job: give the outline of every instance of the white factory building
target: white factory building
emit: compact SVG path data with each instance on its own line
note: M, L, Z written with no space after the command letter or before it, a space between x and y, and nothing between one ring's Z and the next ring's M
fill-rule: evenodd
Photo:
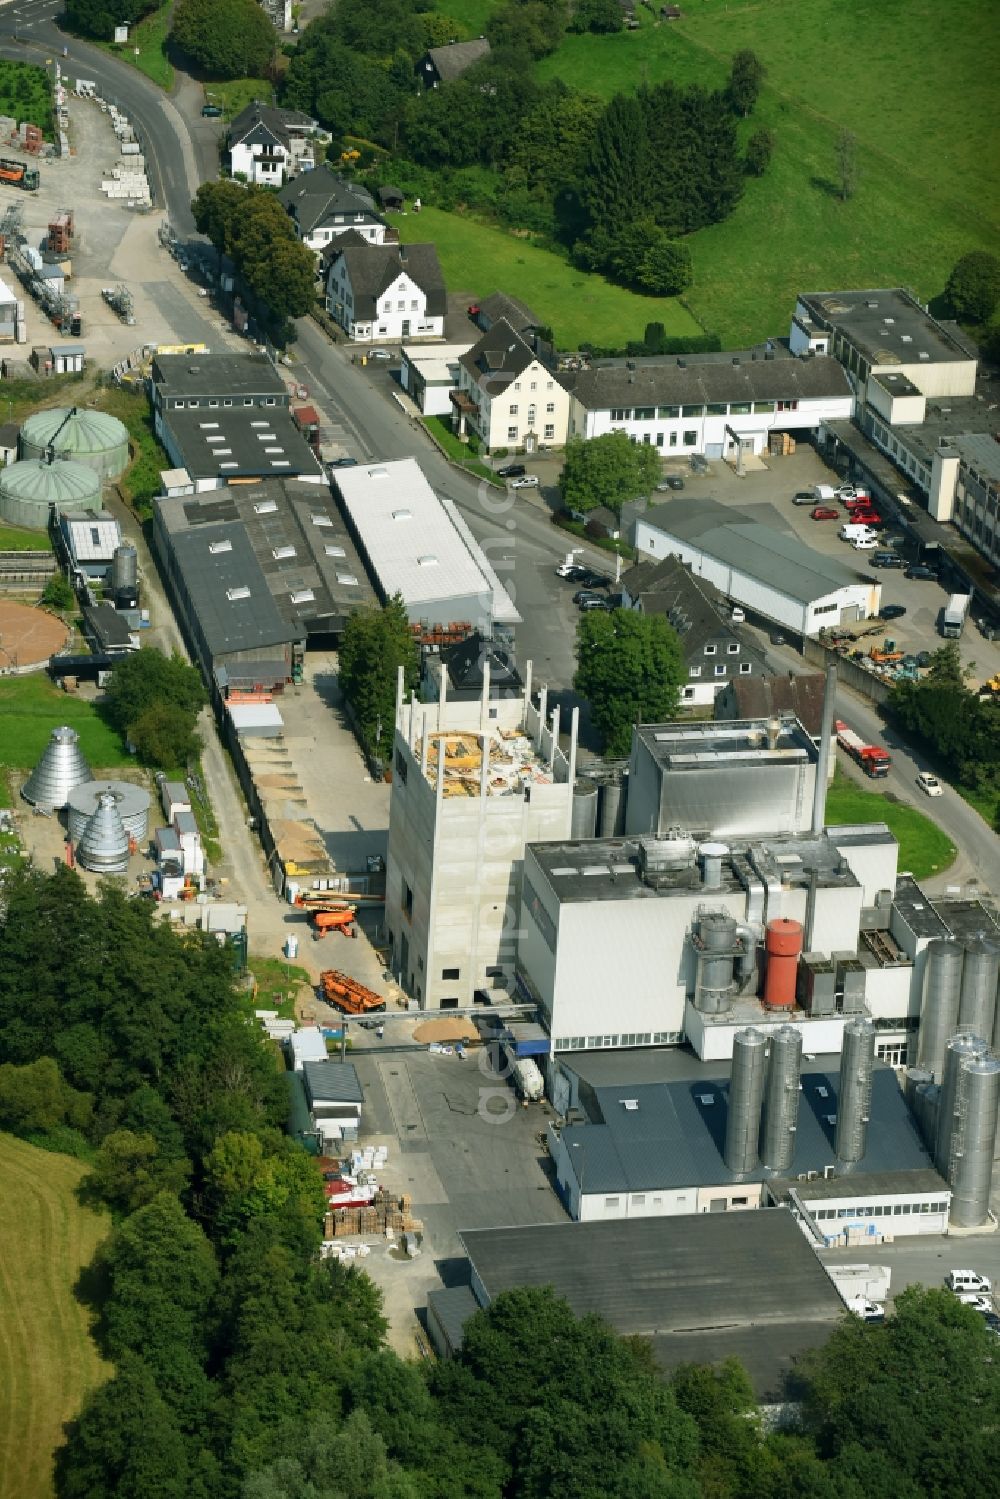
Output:
M447 694L448 674L442 672L437 703L397 702L386 882L386 919L392 972L405 992L423 1008L466 1008L474 1004L476 990L511 987L515 969L521 866L526 844L569 837L572 821L577 719L574 709L566 751L559 746L559 708L548 718L545 688L537 706L532 702L530 663L522 694L494 697L487 661L480 700L451 701Z
M497 630L511 630L521 620L511 598L453 503L434 491L414 458L335 469L332 474L352 536L383 602L401 593L411 623L425 635L458 627L457 636L477 630L488 639Z
M778 511L767 505L745 512L710 499L677 498L647 511L636 519L635 545L642 557L659 559L674 555L758 621L780 625L799 636L816 636L821 628L859 621L879 613L882 587L870 572L819 554L796 537Z

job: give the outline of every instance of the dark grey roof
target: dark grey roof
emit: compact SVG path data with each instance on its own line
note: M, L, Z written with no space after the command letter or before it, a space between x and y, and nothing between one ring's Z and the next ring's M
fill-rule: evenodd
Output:
M127 648L131 645L131 630L126 620L109 605L84 606L82 613L85 633L93 639L99 651L103 651Z
M370 245L347 246L342 251L354 300L354 320L361 320L375 316L379 297L403 272L423 290L427 299L427 315L432 316L445 316L447 309L446 287L434 244Z
M716 1064L715 1076L683 1081L595 1087L588 1092L598 1123L567 1126L562 1135L583 1178L585 1192L637 1192L767 1181L769 1173L762 1167L740 1176L729 1171L723 1158L727 1113L728 1067ZM910 1173L932 1167L891 1068L875 1064L866 1157L849 1173L855 1178L881 1172ZM835 1165L834 1126L828 1121L836 1115L839 1092L838 1071L803 1071L794 1161L789 1176ZM626 1097L638 1107L624 1108Z
M429 1292L427 1298L429 1315L437 1322L444 1336L448 1350L455 1352L461 1347L466 1323L480 1308L471 1289L467 1284Z
M529 306L519 299L502 292L497 292L480 301L480 316L485 319L492 325L502 318L518 333L543 326L542 321Z
M816 737L820 734L825 680L822 672L795 674L790 672L783 675L751 675L732 679L731 690L734 695L735 717L739 719L778 716L792 712L811 736Z
M224 482L234 478L261 477L291 477L322 472L320 463L292 420L286 408L235 405L230 408L171 408L161 412L161 420L166 433L173 438L179 461L193 479L221 478ZM223 441L209 441L210 436Z
M834 358L783 358L733 361L720 359L701 361L671 358L660 361L639 359L632 370L625 365L597 366L577 373L573 389L576 399L588 410L783 399L790 400L816 400L851 395L851 387L843 367Z
M387 184L379 187L378 192L379 201L384 208L392 207L404 201L404 194L400 188Z
M522 696L523 683L512 653L499 645L485 641L477 630L462 641L441 651L441 658L449 673L449 695L458 699L481 697L484 675L484 663L488 661L490 672L490 698Z
M317 227L348 218L353 222L359 215L367 222L382 223L371 194L361 185L346 181L335 173L326 163L314 170L302 173L286 182L277 195L294 219L301 235L306 236Z
M710 499L691 500L685 497L672 500L647 510L640 520L670 537L675 538L744 573L780 593L806 604L863 580L870 585L871 577L817 552L786 530L780 530L752 518L751 514Z
M844 1312L842 1300L791 1214L783 1207L757 1211L465 1231L459 1236L489 1298L513 1287L552 1285L578 1315L599 1314L620 1334L650 1337L657 1360L667 1369L683 1362L714 1362L737 1350L748 1366L759 1400L779 1398L793 1355L824 1342Z
M956 338L954 333L931 316L901 287L799 294L797 301L806 308L811 319L822 329L835 328L842 331L872 363L886 366L963 361L976 357Z
M213 657L238 652L264 650L296 641L302 634L283 619L272 597L265 578L242 525L237 522L196 528L170 535L169 542L185 590L195 610L208 649ZM236 590L238 595L230 599L228 592Z
M490 44L484 37L468 41L456 42L429 49L419 66L419 71L424 75L434 74L442 81L453 80L490 53Z
M329 1061L307 1061L303 1063L302 1074L308 1100L312 1104L319 1102L363 1104L364 1094L353 1063Z
M704 646L708 643L740 645L739 656L730 658L722 651L715 659L720 665L732 660L750 664L758 675L767 671L765 657L752 644L747 635L734 628L728 619L728 606L723 596L707 581L697 577L677 558L672 557L656 562L641 563L629 569L621 579L622 590L648 614L663 613L678 635L688 665L704 661ZM742 680L754 680L753 675ZM749 718L755 714L740 714Z
M525 371L537 357L532 349L506 319L501 316L458 361L479 385L492 394L500 392Z
M151 373L154 388L165 398L188 398L277 397L287 404L288 392L285 382L265 355L197 354L154 354Z
M291 638L339 631L351 613L375 607L374 593L344 520L327 486L292 480L264 480L256 484L158 501L163 527L172 534L185 531L205 536L206 551L220 521L241 525L279 614L294 632ZM200 594L192 594L193 604L198 609Z
M951 1192L948 1184L937 1170L929 1166L925 1168L865 1172L845 1177L818 1177L811 1181L801 1182L794 1176L782 1179L775 1178L768 1183L769 1193L784 1200L793 1189L804 1200L840 1198L851 1196L866 1199L909 1193L915 1194L937 1192L945 1194Z
M300 111L281 109L254 101L247 105L231 123L229 131L230 144L245 143L251 144L262 143L269 139L280 143L287 148L289 144L289 126L299 130L315 129L316 122Z

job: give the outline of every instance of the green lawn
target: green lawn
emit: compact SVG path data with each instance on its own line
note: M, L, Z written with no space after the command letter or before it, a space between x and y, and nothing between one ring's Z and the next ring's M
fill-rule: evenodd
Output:
M424 425L453 461L460 464L469 472L500 488L506 487L485 464L471 457L469 447L463 443L453 434L450 423L446 418L439 416L429 416L422 419Z
M275 1009L283 1019L295 1019L295 1001L304 987L312 992L312 981L308 972L303 968L282 959L268 959L251 957L247 967L257 980L257 990L250 1009ZM301 940L311 940L308 927L303 920Z
M52 103L52 79L45 67L7 59L0 59L0 114L12 117L19 123L27 122L40 126L47 140L53 140L54 126Z
M158 9L130 29L128 43L121 46L110 43L96 43L103 49L139 70L167 92L171 89L174 81L174 71L167 55L167 42L171 21L172 0L164 0Z
M42 1150L0 1133L0 1390L0 1499L52 1499L52 1455L63 1439L63 1424L76 1415L86 1394L110 1374L91 1339L89 1313L74 1293L75 1282L111 1226L108 1216L79 1205L75 1190L88 1168L77 1160Z
M955 0L943 25L942 10L930 0L887 0L875 7L835 0L774 0L769 4L698 0L679 23L654 24L644 10L642 30L605 37L568 35L557 52L537 65L540 73L605 97L668 78L713 87L724 82L733 52L750 46L768 66L767 83L747 131L765 124L776 133L775 157L766 178L749 181L744 199L729 220L690 237L695 279L684 300L700 323L734 345L785 330L796 291L907 284L926 300L939 294L953 262L969 248L995 248L1000 216L1000 177L984 165L997 160L1000 144L993 95L1000 50L995 8L984 0ZM856 195L845 205L836 194L834 148L838 132L846 126L858 136L861 177Z
M250 78L221 82L206 83L204 90L206 102L222 106L225 120L232 120L246 105L256 101L269 104L274 100L274 87L268 80Z
M95 771L136 763L125 751L118 736L98 715L92 704L60 690L43 674L0 680L0 765L22 770L32 769L48 743L53 728L65 724L78 731L82 753Z
M563 258L499 228L485 226L468 218L427 207L420 213L393 217L403 242L435 242L447 286L482 299L497 290L522 296L545 323L553 328L559 347L573 349L586 340L599 345L620 347L629 339L641 339L648 321L662 321L668 334L693 337L703 330L676 300L640 296L574 268Z
M52 551L52 544L47 532L15 527L0 521L0 551Z
M830 826L883 820L899 842L899 869L910 871L917 880L942 872L953 863L957 851L949 838L928 816L914 808L891 800L881 793L859 787L838 768L835 780L828 792L826 821Z
M491 14L498 6L500 0L439 0L434 8L459 23L459 39L476 38L484 33L486 22Z

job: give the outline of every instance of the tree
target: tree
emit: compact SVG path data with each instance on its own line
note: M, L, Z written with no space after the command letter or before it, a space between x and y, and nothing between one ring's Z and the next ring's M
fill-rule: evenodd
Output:
M751 114L755 106L766 72L764 65L751 49L742 49L733 56L727 92L733 110L738 114L746 117Z
M603 505L620 515L623 504L653 490L661 474L658 451L650 445L634 443L623 433L611 433L590 440L572 439L566 445L560 486L564 507L585 512Z
M58 1499L151 1499L210 1499L203 1488L192 1485L188 1459L188 1449L177 1418L165 1403L152 1370L140 1357L128 1353L119 1360L115 1376L89 1396L79 1416L67 1426L67 1443L56 1453L55 1484Z
M58 611L64 611L72 609L76 602L76 597L73 589L67 578L60 572L56 572L49 580L42 595L42 604Z
M202 744L189 715L182 707L167 703L156 703L147 708L131 725L128 737L144 764L165 769L184 767L197 758Z
M593 231L615 240L623 226L642 216L650 202L646 113L640 99L616 94L606 107L597 124L584 175L585 185L583 195Z
M401 596L397 594L378 612L353 614L348 620L342 636L339 655L339 678L341 689L351 708L362 745L367 755L388 761L394 733L398 668L404 667L404 698L416 687L419 675L419 656Z
M66 19L71 30L106 41L113 40L115 27L119 25L132 25L155 8L158 0L66 0Z
M149 1202L163 1190L175 1196L185 1191L190 1173L190 1164L184 1156L172 1158L163 1155L155 1138L149 1133L137 1134L128 1128L111 1132L103 1141L87 1184L104 1202L117 1211L132 1213Z
M966 254L954 266L946 284L945 293L957 317L972 324L987 324L1000 304L1000 258L986 251L974 251Z
M842 200L847 202L853 195L856 190L859 176L858 153L858 144L856 134L845 128L838 133L835 148L835 153L838 175L838 183Z
M385 1441L372 1428L365 1412L357 1410L339 1428L327 1418L311 1422L301 1433L295 1444L294 1455L280 1458L246 1480L242 1499L421 1499L424 1491L417 1488L414 1480L387 1456Z
M219 1280L214 1251L203 1230L188 1217L174 1193L164 1190L124 1220L104 1247L101 1257L110 1282L110 1294L103 1311L102 1334L105 1346L114 1361L130 1351L141 1355L153 1369L159 1368L175 1347L203 1356L207 1339L206 1313Z
M603 739L605 753L615 758L629 754L634 724L668 721L676 712L680 697L680 688L686 674L678 636L662 616L648 616L633 610L617 609L609 613L597 611L582 614L577 630L577 665L573 687L590 703L592 718Z
M49 1132L65 1124L74 1129L84 1129L89 1125L92 1114L92 1100L88 1094L76 1091L65 1082L54 1059L44 1056L35 1062L20 1066L9 1063L0 1064L0 1127L19 1132Z
M314 1240L326 1208L322 1183L309 1156L295 1143L280 1135L231 1131L221 1136L204 1161L205 1191L216 1240L225 1245L235 1244L253 1218L270 1217L279 1220L292 1238L300 1234L304 1243Z
M197 716L207 699L199 673L175 651L168 657L154 647L145 647L118 660L114 667L105 694L104 707L109 720L123 737L130 737L133 727L152 709L165 706L180 710L192 728Z
M763 176L769 167L773 153L775 141L773 132L762 126L752 134L748 140L744 160L745 169L748 175Z
M637 279L637 285L640 290L656 296L676 296L690 285L693 273L690 251L686 245L670 239L664 231L657 229L651 236L639 264Z
M555 50L562 38L567 22L566 0L509 0L491 13L486 24L486 34L494 51L526 54L531 58L538 59Z
M222 78L258 77L266 75L271 65L276 47L276 34L270 20L255 0L178 0L171 28L171 40L213 77Z
M621 31L624 26L624 13L617 0L579 0L573 9L568 29L575 33L613 34Z

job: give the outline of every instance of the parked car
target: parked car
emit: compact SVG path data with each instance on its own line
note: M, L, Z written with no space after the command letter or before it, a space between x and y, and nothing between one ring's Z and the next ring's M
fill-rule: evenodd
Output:
M907 611L906 607L898 604L888 604L879 609L878 618L885 621L895 620L904 617Z
M223 108L217 105L208 103L202 106L201 113L203 118L221 118L223 114Z
M584 588L592 589L609 587L612 581L609 576L592 569L585 567L581 570L580 581Z
M591 595L580 601L579 606L582 612L585 612L598 609L611 611L612 606L606 598L595 595Z
M975 622L980 634L986 639L992 641L998 638L998 632L997 627L984 618L977 618Z
M815 505L817 498L811 490L809 491L800 491L795 493L793 500L793 505Z
M368 351L368 358L377 361L387 361L392 359L393 355L389 350L379 347Z
M990 1294L992 1290L992 1284L989 1278L969 1269L952 1269L945 1278L945 1284L949 1289L958 1293Z
M938 779L930 773L922 772L917 775L916 780L916 785L930 797L937 797L943 795L943 789Z
M498 476L505 478L512 478L524 476L526 472L525 464L515 462L503 465L497 469Z
M840 512L834 508L830 507L816 507L811 512L811 518L815 521L837 520L840 516Z
M527 474L513 478L510 483L512 489L539 487L539 478L535 475Z
M851 483L846 483L837 487L835 491L838 498L842 500L850 500L862 495L867 495L867 491L859 488Z
M587 569L580 564L571 562L565 562L558 565L555 570L556 576L565 579L582 581Z
M329 461L329 466L331 469L352 467L358 465L358 460L352 457L346 456Z
M884 523L882 516L876 511L868 509L856 509L851 512L851 519L852 523L866 524L873 527L881 527Z
M958 1298L963 1304L985 1316L991 1314L993 1310L992 1303L987 1296L968 1293L961 1293Z
M658 492L671 491L679 491L684 489L684 479L676 475L669 475L655 486Z
M877 539L873 537L858 537L852 540L852 545L855 550L862 551L869 551L878 547L879 543Z
M908 579L935 580L937 577L935 570L924 564L916 563L910 565L906 568L904 576Z
M874 553L870 559L870 565L878 568L899 569L903 568L903 560L895 553L891 551L879 550ZM880 543L884 548L884 537Z

